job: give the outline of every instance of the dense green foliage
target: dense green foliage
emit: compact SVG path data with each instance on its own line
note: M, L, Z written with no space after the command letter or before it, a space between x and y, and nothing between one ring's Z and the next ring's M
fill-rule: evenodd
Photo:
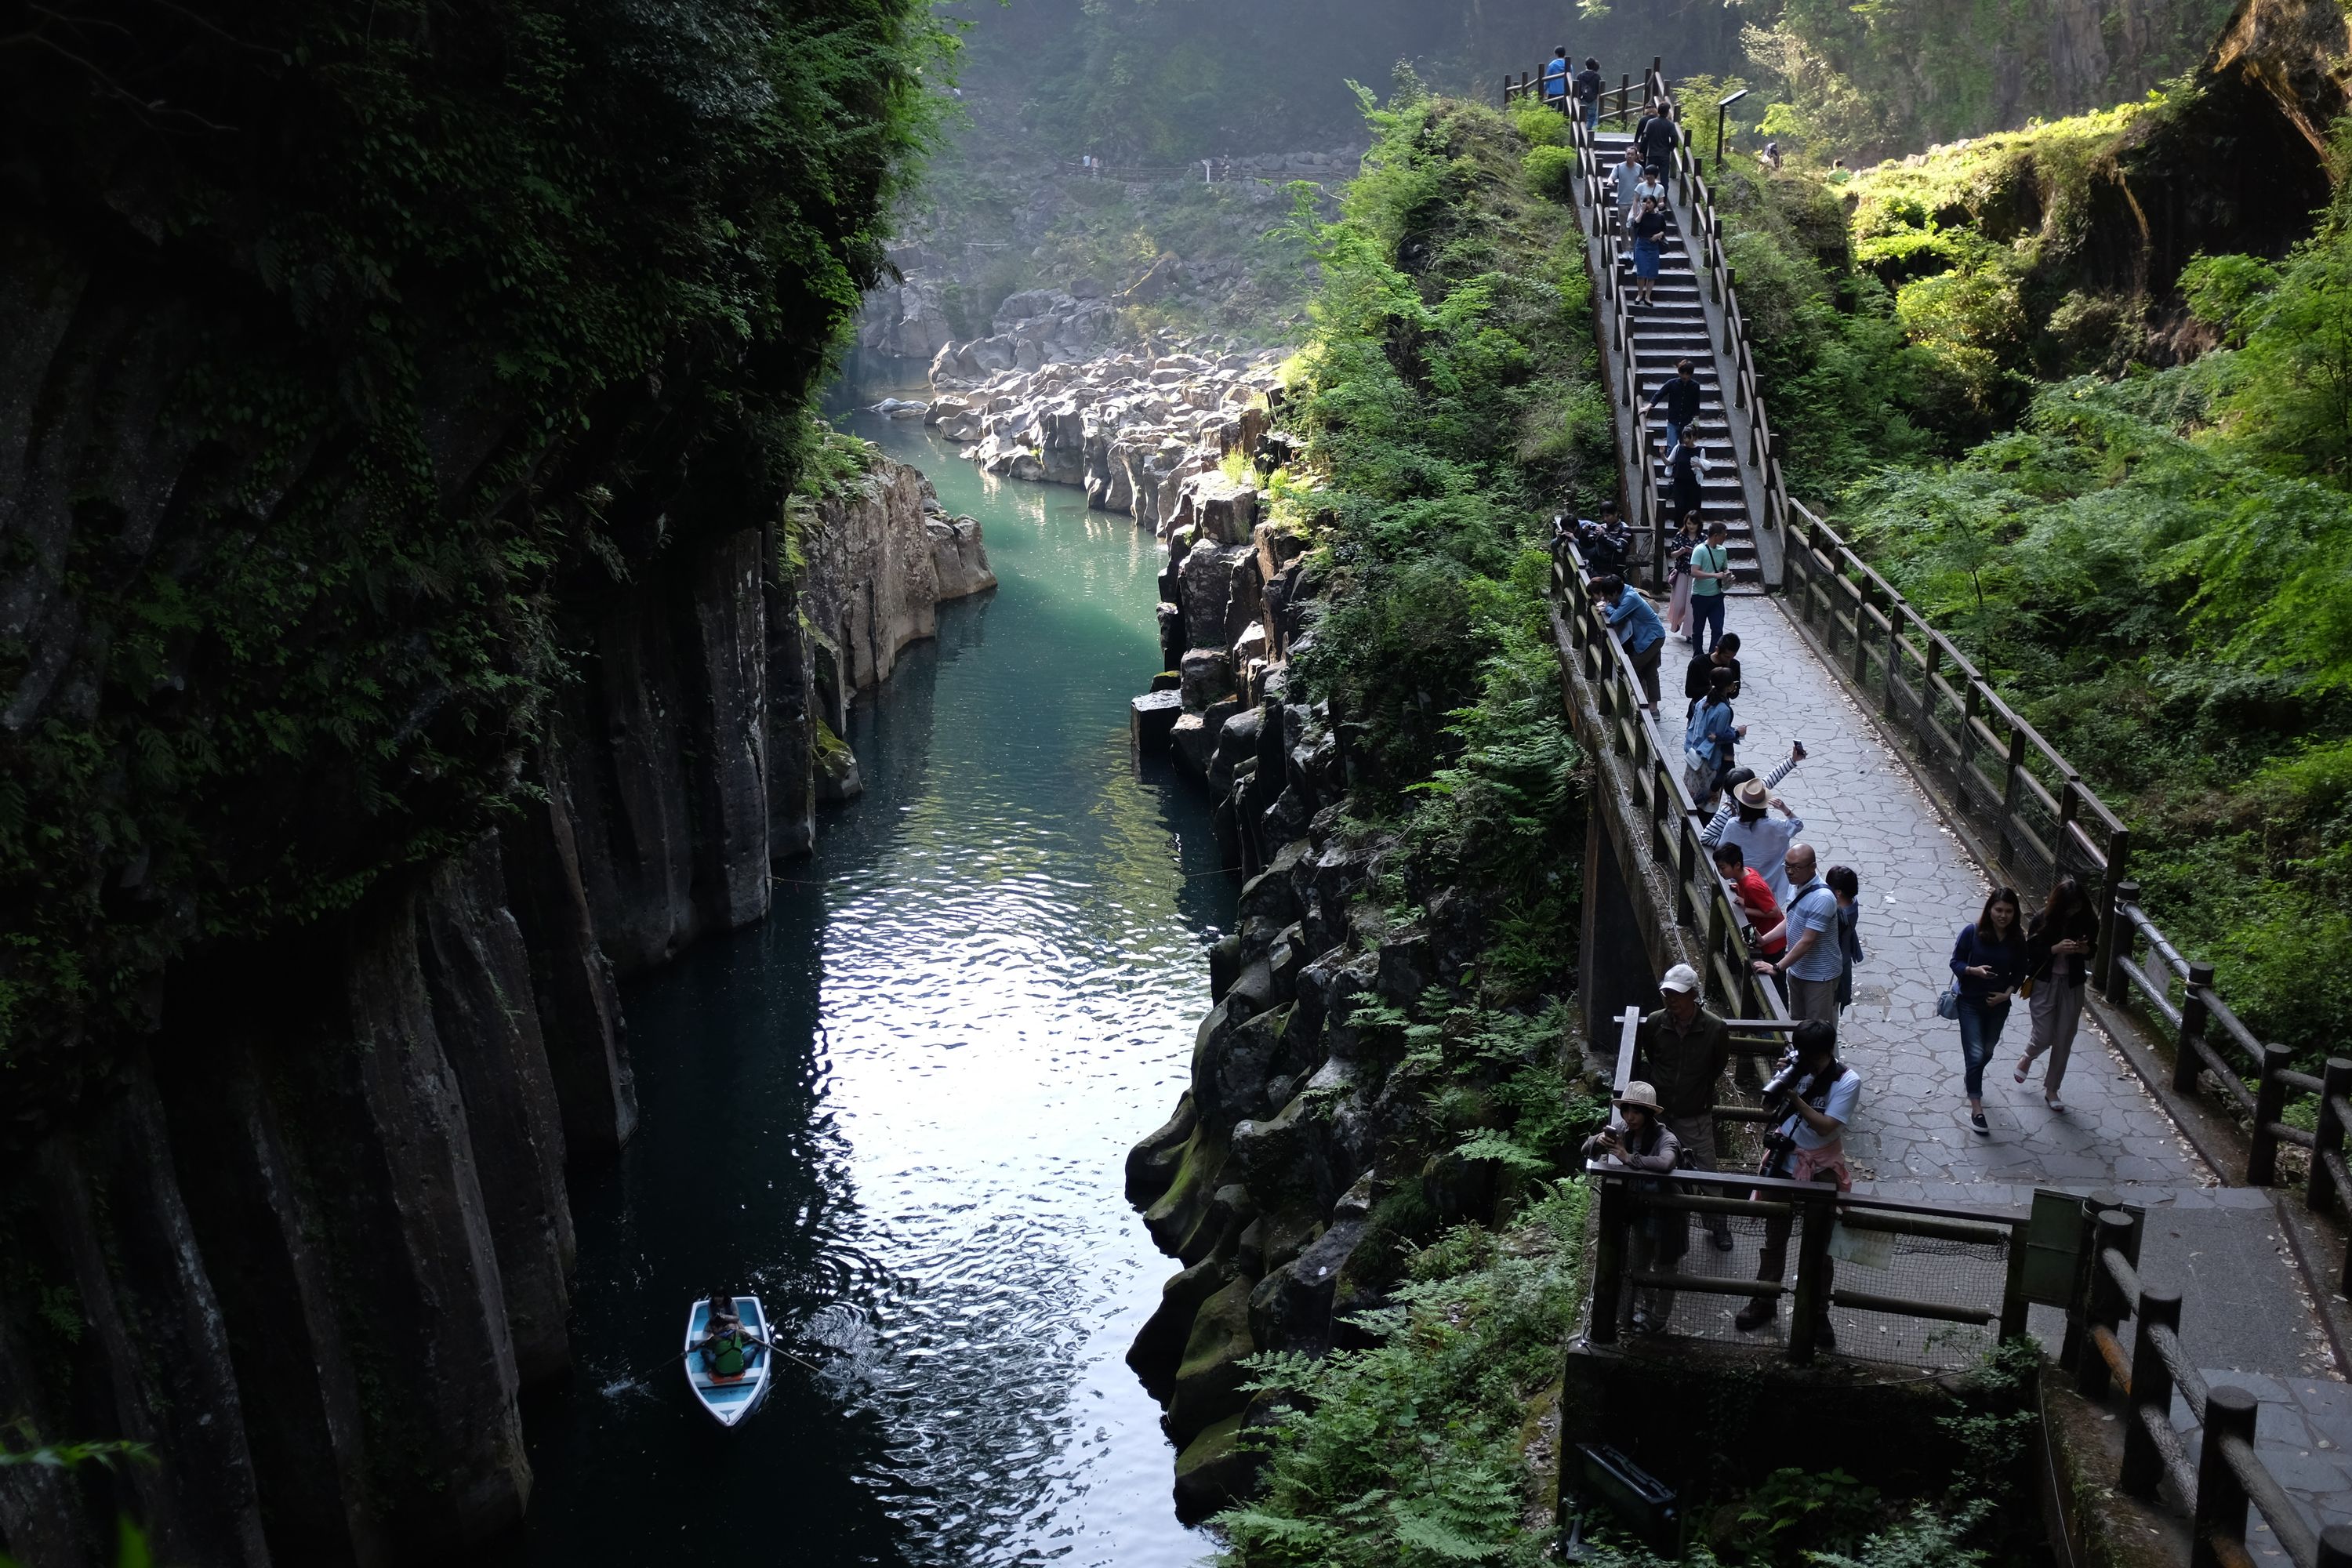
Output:
M72 535L62 560L24 544L8 566L26 591L69 597L82 629L75 665L90 693L42 711L0 743L0 876L11 910L0 973L0 1050L140 1008L155 966L191 940L255 936L348 905L389 868L435 856L488 819L566 667L560 614L568 596L641 568L677 532L774 516L807 437L803 411L838 324L880 269L883 213L935 114L922 75L942 42L916 0L718 0L678 6L502 3L456 12L404 0L354 3L141 12L134 27L68 29L53 17L0 47L0 101L30 190L5 254L12 295L41 299L69 278L131 298L149 335L107 350L124 379L32 411L36 421L100 421L92 449L74 454ZM122 468L151 445L178 465L169 512L123 530L141 497ZM0 642L0 679L12 689L56 648Z
M2179 95L1866 173L1844 191L1744 167L1722 182L1742 290L1775 423L1789 434L1791 491L1834 510L1860 550L1954 638L2136 830L2134 867L2158 921L2186 952L2216 963L2221 991L2258 1033L2319 1055L2352 1008L2352 984L2339 975L2352 855L2352 616L2342 594L2352 527L2352 232L2339 209L2284 262L2220 256L2191 264L2179 283L2193 319L2162 346L2221 345L2190 363L2150 369L2149 300L2084 288L2071 268L2087 236L2084 188L2102 152L2141 117L2179 112Z
M1562 210L1528 188L1528 138L1496 111L1423 97L1409 85L1386 109L1369 110L1376 145L1337 224L1297 223L1322 265L1309 343L1294 366L1294 421L1311 442L1306 473L1277 478L1276 515L1312 531L1319 621L1293 658L1293 691L1330 701L1353 760L1349 830L1387 835L1401 851L1367 891L1360 930L1421 919L1414 899L1462 889L1486 910L1484 951L1407 1006L1360 1005L1351 1017L1392 1095L1402 1085L1426 1108L1419 1132L1435 1169L1491 1165L1506 1199L1565 1171L1603 1108L1562 1079L1581 809L1544 608L1549 517L1559 499L1608 472L1607 411L1592 384L1589 284ZM1297 1396L1298 1406L1256 1436L1271 1452L1264 1496L1221 1519L1235 1564L1536 1562L1547 1533L1523 1461L1528 1401L1554 1378L1557 1345L1574 1315L1584 1193L1572 1184L1524 1208L1496 1234L1468 1225L1440 1231L1420 1182L1409 1182L1373 1209L1373 1233L1405 1279L1391 1307L1359 1321L1379 1343L1322 1361L1265 1357L1261 1386Z
M1007 6L971 0L957 8L972 21L966 88L991 141L1020 139L1057 158L1091 151L1118 163L1168 163L1220 153L1303 150L1361 137L1350 81L1383 82L1400 59L1443 89L1493 103L1503 74L1533 71L1558 46L1601 58L1613 85L1619 75L1634 75L1669 41L1680 69L1722 69L1737 58L1741 14L1708 0L1680 0L1640 8L1589 3L1572 8L1529 0L1485 0L1474 6L1433 5L1413 0L1018 0Z
M1864 163L1943 141L2017 127L2036 116L2064 116L2136 97L2195 64L2231 10L2231 0L2073 0L2057 6L2011 0L1876 0L1859 5L1842 0L1784 0L1757 16L1743 38L1748 59L1769 83L1769 108L1760 107L1759 132L1824 164L1836 156Z
M1549 1560L1551 1529L1542 1510L1529 1521L1530 1479L1524 1455L1530 1399L1557 1378L1559 1347L1576 1320L1587 1193L1571 1185L1535 1205L1500 1236L1474 1226L1456 1226L1412 1257L1394 1306L1367 1316L1361 1325L1382 1337L1376 1347L1315 1359L1276 1353L1255 1358L1256 1388L1292 1397L1302 1410L1276 1429L1262 1497L1217 1519L1229 1542L1225 1561L1255 1568L1407 1568L1463 1561L1530 1565Z

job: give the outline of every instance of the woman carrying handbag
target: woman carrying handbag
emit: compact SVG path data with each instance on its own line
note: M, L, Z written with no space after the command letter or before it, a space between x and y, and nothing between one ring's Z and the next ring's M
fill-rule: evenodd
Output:
M2023 950L2021 991L2029 1002L2032 1025L2030 1042L2016 1069L2014 1082L2024 1085L2035 1058L2046 1053L2050 1056L2043 1080L2044 1103L2053 1113L2065 1112L2059 1095L2081 1016L2097 933L2097 921L2090 900L2074 877L2062 877L2054 885L2045 905L2032 923Z
M1959 928L1949 963L1955 992L1946 994L1961 1029L1965 1084L1971 1128L1979 1135L1990 1132L1982 1107L1982 1079L2010 1012L2011 995L2021 980L2024 945L2019 920L2020 902L2014 890L2005 887L1993 889L1976 921Z

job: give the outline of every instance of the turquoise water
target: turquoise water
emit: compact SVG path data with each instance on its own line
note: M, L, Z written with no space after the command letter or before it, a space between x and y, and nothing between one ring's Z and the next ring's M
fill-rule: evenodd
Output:
M1130 765L1125 707L1158 668L1155 545L1129 519L1087 512L1077 490L986 479L914 426L859 416L842 422L931 474L947 507L982 519L998 590L941 608L937 643L916 645L850 729L868 793L824 816L817 855L786 872L765 925L698 948L625 994L644 1123L616 1167L574 1185L581 1247L573 1314L580 1373L526 1413L537 1479L525 1556L540 1563L1099 1563L1138 1568L1197 1562L1212 1543L1172 1521L1171 1447L1121 1356L1171 1271L1120 1195L1124 1152L1173 1107L1207 996L1204 947L1232 907L1202 800L1175 779ZM784 1363L764 1410L729 1434L689 1407L681 1369L665 1362L691 1294L747 1280L812 1369Z

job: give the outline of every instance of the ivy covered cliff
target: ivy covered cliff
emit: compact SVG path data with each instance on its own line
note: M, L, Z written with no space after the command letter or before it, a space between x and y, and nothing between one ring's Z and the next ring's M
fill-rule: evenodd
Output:
M785 505L818 441L806 406L841 323L881 272L884 213L929 133L942 40L915 0L434 5L111 5L37 13L0 43L0 170L12 212L0 245L0 1404L19 1431L148 1444L160 1464L0 1471L0 1548L39 1563L96 1560L127 1510L173 1563L384 1562L460 1549L511 1523L530 1495L515 1396L566 1363L567 1163L616 1147L635 1118L614 977L766 911L771 863L807 849L824 717L929 620L929 596L981 585L976 542L921 506L920 479L886 472L814 509ZM856 618L884 573L906 609L878 628Z

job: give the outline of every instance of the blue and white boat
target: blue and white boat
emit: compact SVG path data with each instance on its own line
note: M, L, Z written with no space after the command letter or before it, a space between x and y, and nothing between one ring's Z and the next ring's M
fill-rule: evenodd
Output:
M708 1334L709 1300L697 1300L690 1309L685 1341L685 1361L690 1388L698 1403L721 1426L731 1427L740 1424L756 1409L769 1390L773 1358L770 1352L756 1345L748 1348L745 1372L730 1379L710 1374L696 1348ZM738 1317L746 1334L760 1341L772 1341L769 1325L758 1298L743 1296L733 1298Z

